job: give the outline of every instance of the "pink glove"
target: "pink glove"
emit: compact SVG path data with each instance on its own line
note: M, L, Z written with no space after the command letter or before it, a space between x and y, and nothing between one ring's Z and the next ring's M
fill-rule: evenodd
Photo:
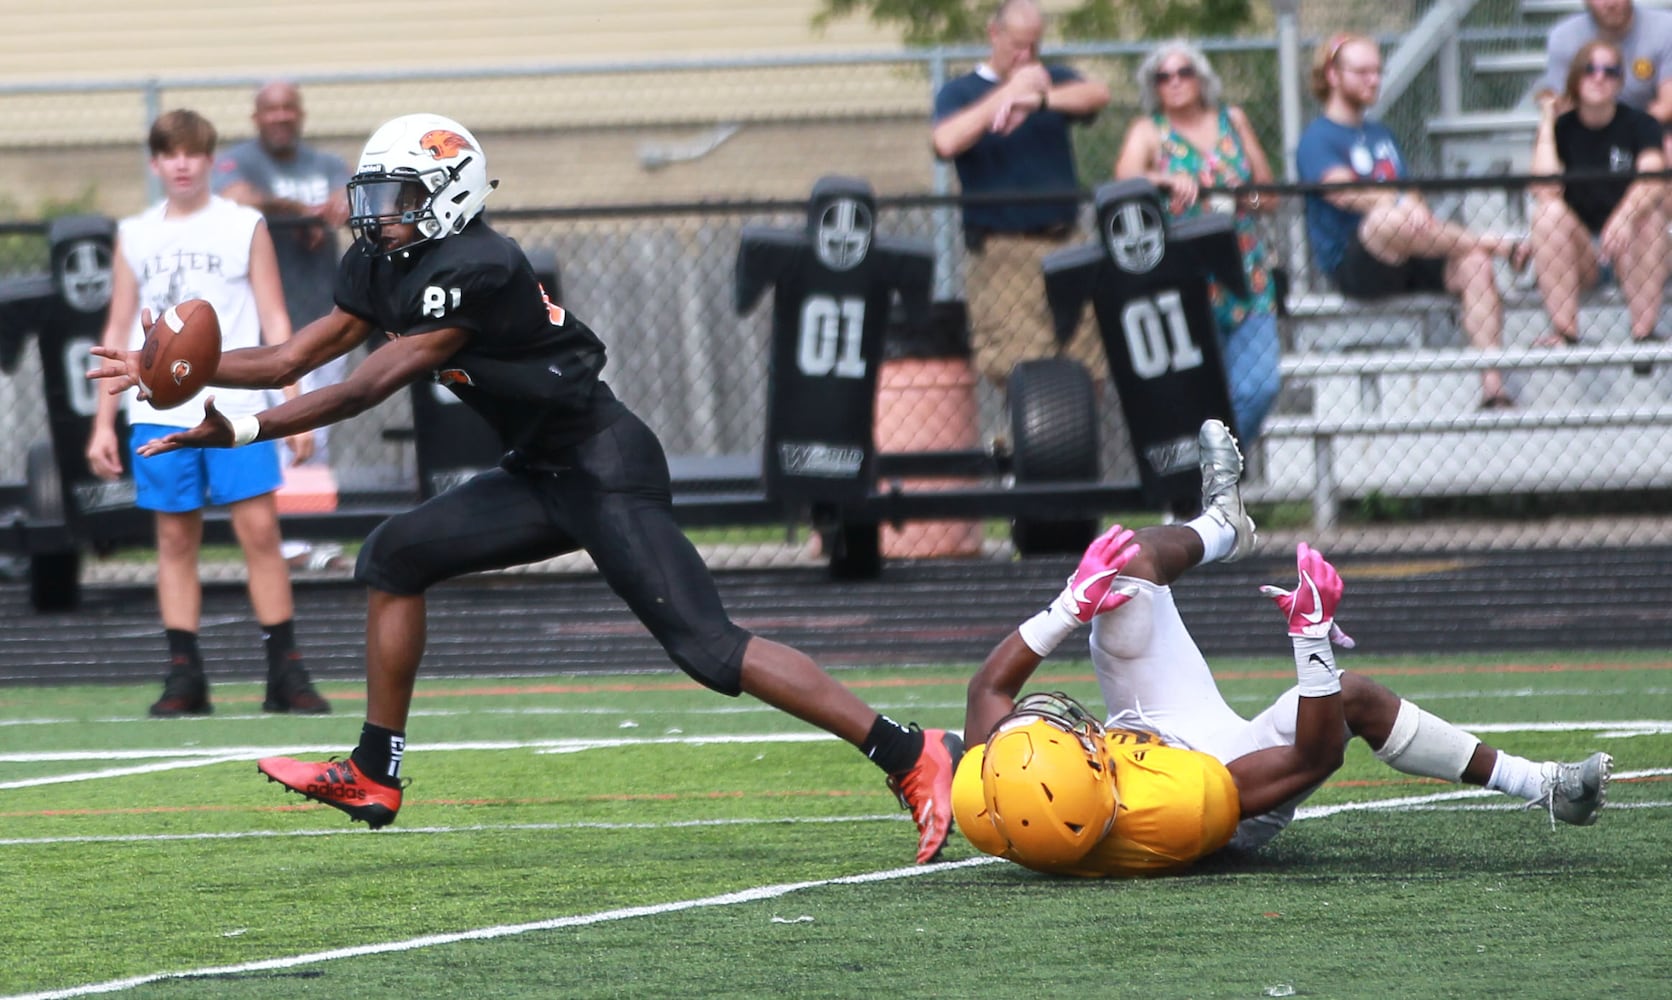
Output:
M1116 586L1116 578L1140 551L1140 547L1133 543L1134 532L1116 523L1088 546L1075 572L1069 579L1066 587L1053 603L1054 609L1081 624L1089 622L1097 615L1113 610L1130 601L1139 589L1129 582Z
M1260 592L1274 601L1287 618L1290 637L1328 638L1344 648L1352 648L1356 643L1334 624L1334 615L1343 595L1344 584L1335 568L1316 550L1303 541L1297 547L1297 568L1299 581L1294 591L1286 591L1274 586L1261 586Z

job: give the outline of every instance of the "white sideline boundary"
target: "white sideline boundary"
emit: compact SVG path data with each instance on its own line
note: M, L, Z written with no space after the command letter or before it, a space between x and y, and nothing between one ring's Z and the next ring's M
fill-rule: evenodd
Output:
M526 923L497 926L223 966L153 973L104 982L6 997L0 1000L68 1000L75 997L113 993L171 979L195 979L281 970L342 959L403 952L470 941L489 940L539 931L585 926L696 909L759 902L812 888L882 882L998 863L1001 859L985 855L957 861L892 869L833 878L763 886L701 898L582 914ZM1502 796L1481 788L1337 806L1304 807L1297 812L1296 820L1322 818L1345 811L1421 809L1460 799ZM1672 774L1672 767L1616 773L1616 780ZM1637 808L1665 807L1672 803L1640 803Z

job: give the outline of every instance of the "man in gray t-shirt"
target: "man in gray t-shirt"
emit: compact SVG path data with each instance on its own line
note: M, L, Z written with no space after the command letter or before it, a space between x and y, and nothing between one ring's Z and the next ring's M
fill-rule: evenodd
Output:
M1569 16L1551 30L1548 43L1546 72L1538 87L1539 93L1564 94L1569 67L1581 46L1595 38L1619 45L1623 55L1625 75L1619 101L1649 113L1665 126L1672 123L1672 11L1636 7L1631 0L1585 0L1586 12Z
M346 221L348 209L345 188L350 173L342 158L301 142L304 113L297 85L283 81L266 84L257 92L253 117L258 136L228 149L217 158L214 174L215 193L258 209L269 219L291 322L297 329L331 310L334 277L340 255L336 232Z
M230 200L257 208L269 221L286 307L295 330L333 310L335 274L341 255L337 234L348 218L346 187L350 172L343 158L301 142L304 113L298 85L287 81L265 83L256 93L254 114L257 137L231 147L216 158L212 179L214 192ZM322 569L334 565L342 546L287 539L283 544L284 555L294 568ZM346 355L304 375L300 383L304 393L342 380L349 368ZM329 464L328 437L316 431L316 453L309 465L324 466Z

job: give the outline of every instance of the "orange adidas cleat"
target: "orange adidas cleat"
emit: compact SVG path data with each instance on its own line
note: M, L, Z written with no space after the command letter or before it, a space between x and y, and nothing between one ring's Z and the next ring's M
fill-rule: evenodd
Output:
M888 787L896 794L903 808L910 810L920 833L916 862L920 864L931 862L939 856L950 834L952 823L952 780L958 763L964 752L963 740L956 734L938 729L923 730L924 745L918 761L910 770L887 778Z
M348 814L353 820L366 822L371 829L378 829L393 822L400 807L403 793L402 787L383 784L369 778L352 759L321 762L307 762L285 757L269 757L258 760L258 770L268 778L309 799L331 806Z

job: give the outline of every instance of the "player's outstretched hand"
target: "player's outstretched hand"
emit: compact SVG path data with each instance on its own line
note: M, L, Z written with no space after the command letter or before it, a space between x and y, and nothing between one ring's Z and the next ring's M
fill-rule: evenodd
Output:
M110 363L89 370L86 375L88 380L108 380L106 391L111 394L120 394L130 387L139 386L141 400L150 397L140 378L141 367L140 358L142 352L95 346L89 351L93 356L106 359ZM155 321L150 309L144 309L141 315L142 330L147 338Z
M234 446L234 432L230 421L214 407L214 396L205 399L205 419L194 427L151 440L138 448L138 454L147 457L184 448L229 447Z
M1131 600L1138 592L1137 586L1129 581L1117 585L1116 578L1140 551L1140 547L1133 543L1134 531L1115 523L1088 546L1076 570L1055 602L1064 613L1081 623L1087 623L1095 616L1115 609Z
M1297 547L1297 564L1298 582L1295 590L1287 591L1275 586L1261 586L1260 592L1273 600L1286 617L1289 636L1315 638L1327 637L1344 648L1352 648L1356 643L1334 624L1334 615L1344 593L1344 583L1335 568L1318 551L1301 541Z

